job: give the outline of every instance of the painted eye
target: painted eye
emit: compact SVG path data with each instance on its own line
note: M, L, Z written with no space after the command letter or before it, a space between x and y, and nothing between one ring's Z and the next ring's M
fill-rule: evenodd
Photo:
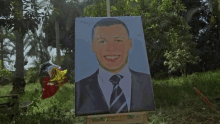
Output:
M118 42L122 42L122 40L115 40Z
M103 40L101 41L98 42L100 43L105 43L105 41Z

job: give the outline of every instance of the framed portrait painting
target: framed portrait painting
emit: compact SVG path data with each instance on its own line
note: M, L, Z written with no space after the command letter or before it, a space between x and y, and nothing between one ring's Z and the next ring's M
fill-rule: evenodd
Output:
M82 18L76 18L75 27L75 82L75 116L95 115L104 114L113 114L134 112L153 111L155 110L154 95L152 85L145 42L142 24L141 17L138 16L134 17L116 17Z

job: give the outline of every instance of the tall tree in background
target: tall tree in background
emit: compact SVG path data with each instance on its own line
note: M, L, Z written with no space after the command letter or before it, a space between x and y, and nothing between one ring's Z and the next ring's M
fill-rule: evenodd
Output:
M57 3L61 5L52 13L52 14L48 19L43 22L43 26L42 28L45 33L45 37L48 42L48 46L53 46L51 47L56 48L56 36L55 38L56 33L54 29L55 25L55 17L58 16L59 16L59 28L60 46L60 50L62 50L65 55L58 59L58 57L54 57L56 58L54 62L55 62L56 65L58 62L58 60L60 60L62 68L64 69L68 69L68 76L74 83L74 65L75 39L75 18L84 16L83 15L83 9L88 5L94 1L90 0L87 1L85 0L81 1L79 0L71 1L65 1L61 0ZM60 14L58 15L56 15L56 12ZM58 1L53 1L56 2Z
M191 64L187 65L187 69L189 73L195 72L198 71L206 71L215 69L220 67L219 58L219 39L218 26L216 20L216 13L214 13L214 9L217 10L217 8L213 6L212 1L210 2L203 0L204 1L199 1L199 3L193 8L188 7L188 10L185 15L187 21L191 28L190 33L194 36L193 39L196 43L196 51L198 55L199 55L201 60L200 63L196 64ZM194 5L192 0L190 5Z
M0 28L0 35L1 49L1 66L3 70L5 66L4 65L4 58L6 58L9 53L7 49L6 47L5 49L4 43L5 39L7 39L11 41L15 40L15 38L11 31L9 31L5 28L2 26Z
M50 1L53 6L53 13L51 17L51 18L54 22L55 26L56 42L57 58L57 64L59 65L61 64L60 51L61 45L60 47L61 41L60 43L61 37L61 33L64 34L66 38L64 39L67 41L70 34L69 33L73 23L75 22L73 20L76 18L74 17L78 17L83 14L83 10L86 5L93 2L93 0L82 0L84 1L76 0L69 0L71 1L63 0L52 0ZM60 32L60 31L64 31L64 32ZM72 41L74 39L73 37ZM59 29L62 28L64 29ZM65 32L65 34L63 33Z
M210 22L211 25L213 26L217 25L218 27L217 26L218 32L218 43L219 45L220 37L220 1L218 0L214 0L210 1L210 2L212 9L211 11L214 13L211 17ZM219 46L218 44L217 46Z
M25 46L25 50L29 47L31 48L27 51L26 56L29 57L36 57L38 61L39 59L41 64L49 60L50 60L50 55L47 49L48 48L48 44L43 35L43 33L44 32L40 31L39 36L36 32L34 33L28 33L28 35L25 40L24 42Z
M15 73L15 77L12 83L13 85L13 87L11 93L24 93L25 86L26 84L24 78L24 64L25 66L24 59L24 45L23 41L26 34L29 30L33 32L35 32L38 27L38 24L40 24L40 20L39 16L42 15L38 13L38 11L40 8L38 5L36 0L32 0L32 2L29 1L15 0L16 1L12 1L12 7L13 5L12 13L14 17L13 18L12 23L13 31L15 35L16 39L16 46L15 44L16 50L16 61L15 66L16 70ZM23 14L24 10L26 12Z
M183 17L180 16L180 12L186 11L185 7L180 0L123 0L119 0L121 1L116 1L111 4L111 16L141 16L142 18L143 27L146 45L147 46L149 65L151 67L153 66L156 60L162 57L167 57L164 53L172 53L179 49L188 51L190 55L195 56L192 52L195 48L193 45L192 36L189 31L190 28ZM84 12L84 16L100 17L106 16L106 6L105 1L99 2L101 1L97 0L98 4L94 4L87 7ZM192 57L186 59L193 61ZM168 61L174 61L168 57ZM172 57L174 54L170 54ZM178 59L178 64L180 61ZM175 68L180 68L176 66ZM189 51L190 48L192 51Z
M22 0L18 0L20 1L13 1L12 3L13 7L14 7L12 11L17 23L15 23L14 31L13 31L15 35L16 39L15 45L16 49L16 58L15 65L16 70L15 73L15 77L12 83L13 85L13 87L11 93L24 93L24 88L26 84L24 80L24 66L23 45L23 38L25 34L24 31L22 32L21 33L22 27L18 26L20 24L25 23L21 21L23 18L23 4Z
M60 16L60 12L59 13L58 9L61 10L62 7L64 10L63 5L66 1L67 0L52 0L50 1L53 6L53 13L55 25L56 39L56 51L58 60L57 63L59 65L61 64L60 49L60 37L59 30L60 30L59 26L60 18L59 20Z

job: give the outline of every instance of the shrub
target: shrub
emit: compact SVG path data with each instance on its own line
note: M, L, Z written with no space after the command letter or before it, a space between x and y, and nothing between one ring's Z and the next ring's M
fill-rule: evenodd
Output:
M7 76L11 76L12 72L8 71L10 70L4 69L0 69L0 77Z
M11 82L10 78L11 79L10 77L12 76L12 72L8 71L10 70L4 69L0 69L0 84L3 85L9 84Z
M38 77L39 73L38 70L34 69L29 69L27 72L27 74L25 78L26 82L29 83L36 83L38 80L39 75Z

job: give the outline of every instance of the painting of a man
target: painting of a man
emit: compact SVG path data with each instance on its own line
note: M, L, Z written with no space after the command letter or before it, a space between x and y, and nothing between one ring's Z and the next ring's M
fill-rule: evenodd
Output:
M103 18L94 25L92 29L92 37L91 50L95 53L99 66L97 70L91 75L80 80L75 83L75 108L76 116L98 114L112 114L144 111L155 110L153 91L150 74L135 71L130 68L128 64L129 52L132 48L133 45L132 40L129 35L129 31L128 28L124 22L116 18Z

